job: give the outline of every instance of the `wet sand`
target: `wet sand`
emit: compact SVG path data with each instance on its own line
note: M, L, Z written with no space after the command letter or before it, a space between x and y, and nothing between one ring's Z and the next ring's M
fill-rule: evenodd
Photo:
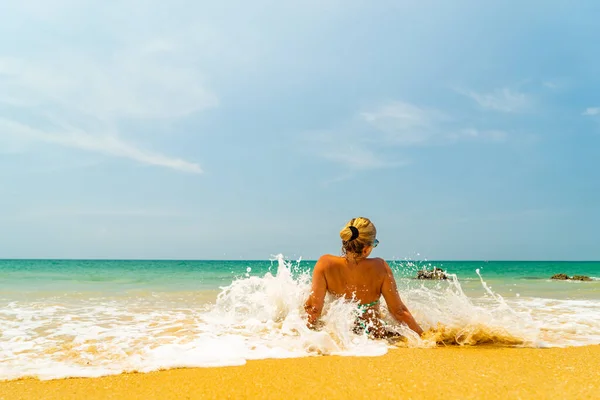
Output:
M361 399L391 398L414 399L596 399L600 398L600 345L560 349L528 349L477 347L466 348L444 347L433 349L395 349L381 357L349 357L327 356L293 359L264 360L248 361L247 365L236 367L177 369L144 374L132 373L92 379L82 378L41 381L34 379L0 382L0 399L171 399L252 398Z

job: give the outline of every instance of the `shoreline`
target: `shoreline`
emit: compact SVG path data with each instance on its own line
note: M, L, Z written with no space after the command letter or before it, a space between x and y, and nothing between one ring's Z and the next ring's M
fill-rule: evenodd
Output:
M432 349L398 348L378 357L364 357L322 356L298 358L251 360L241 366L173 369L147 373L127 373L96 378L71 378L41 381L32 377L0 382L0 400L25 399L101 399L105 398L118 399L291 398L390 398L466 399L473 398L499 399L510 398L596 398L600 393L600 345L545 349L498 347L439 347Z

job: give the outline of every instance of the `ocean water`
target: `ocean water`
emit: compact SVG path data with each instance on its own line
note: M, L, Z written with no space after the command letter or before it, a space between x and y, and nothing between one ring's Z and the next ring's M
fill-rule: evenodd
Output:
M312 261L288 260L281 255L265 261L96 261L74 260L0 260L0 380L31 376L48 379L76 376L99 376L127 371L150 371L170 368L239 365L251 359L314 356L324 354L373 356L385 354L392 346L431 347L439 345L554 347L600 344L600 262L460 262L391 260L402 298L427 333L421 338L391 320L383 307L383 315L405 339L397 341L374 340L351 332L357 310L353 304L337 299L328 299L323 317L323 328L318 331L307 330L303 304L309 292ZM435 266L445 269L452 277L447 281L421 281L414 279L417 269ZM595 279L591 282L553 281L548 278L555 273L587 275Z

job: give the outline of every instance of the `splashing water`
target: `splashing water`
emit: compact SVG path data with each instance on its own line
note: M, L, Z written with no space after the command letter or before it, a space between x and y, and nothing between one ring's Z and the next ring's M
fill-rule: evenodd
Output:
M539 340L540 324L533 319L528 311L519 312L510 307L501 296L491 291L477 270L482 285L489 297L480 299L476 301L465 295L456 275L448 273L449 281L437 284L434 291L423 283L421 287L406 291L408 297L407 304L417 319L430 330L423 335L423 340L430 344L440 343L447 344L470 345L486 344L503 345L539 346L543 345Z
M277 263L275 274L268 272L262 277L250 276L250 271L221 289L213 305L194 295L171 296L154 292L132 296L91 298L84 296L54 297L31 301L13 301L0 310L0 380L33 375L45 379L73 376L98 376L129 371L146 372L165 368L239 365L250 359L299 357L325 354L363 356L383 355L392 344L384 340L373 340L353 332L357 309L353 302L328 297L322 317L323 326L317 331L307 329L303 305L310 291L309 271L301 271L299 262L294 265L279 255L272 261ZM572 318L552 311L565 305L556 299L548 303L541 299L521 299L509 302L490 288L477 270L484 297L474 298L466 296L455 274L448 281L428 282L400 279L398 283L403 300L426 332L421 339L407 328L394 322L382 303L382 318L404 339L396 342L396 346L433 347L439 344L479 345L558 346L600 342L600 329L583 316ZM597 303L577 305L588 312L600 312ZM535 305L544 305L544 312L534 313Z

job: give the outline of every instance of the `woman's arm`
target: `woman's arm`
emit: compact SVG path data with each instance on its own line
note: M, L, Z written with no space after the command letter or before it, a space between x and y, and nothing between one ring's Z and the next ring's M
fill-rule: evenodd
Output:
M382 286L382 293L387 305L389 311L398 322L402 322L407 324L409 328L416 332L417 334L421 335L423 331L401 299L397 289L397 285L391 269L387 263L384 261L386 272Z
M326 261L323 255L317 262L314 268L312 282L311 293L305 304L304 308L308 315L308 327L313 328L321 314L323 308L327 285L324 272Z

